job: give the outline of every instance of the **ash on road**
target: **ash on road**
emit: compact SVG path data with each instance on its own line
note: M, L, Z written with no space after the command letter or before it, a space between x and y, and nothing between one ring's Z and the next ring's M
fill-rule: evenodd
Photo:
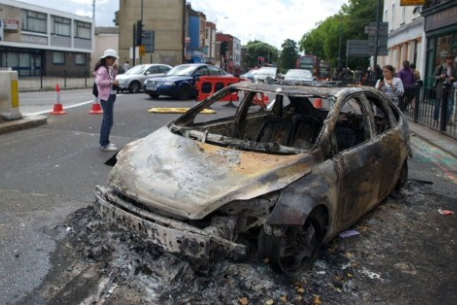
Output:
M456 215L444 216L437 211L441 208L450 210L457 205L457 199L444 197L431 193L427 184L410 180L401 193L387 199L354 227L361 235L349 238L336 238L322 250L321 256L312 270L305 270L289 277L273 272L267 262L259 261L254 255L242 263L223 260L213 263L206 273L198 272L185 260L164 252L131 233L107 226L95 213L92 207L79 210L71 215L66 224L70 233L60 243L52 259L54 267L40 286L19 304L237 304L453 304L457 298L457 228Z

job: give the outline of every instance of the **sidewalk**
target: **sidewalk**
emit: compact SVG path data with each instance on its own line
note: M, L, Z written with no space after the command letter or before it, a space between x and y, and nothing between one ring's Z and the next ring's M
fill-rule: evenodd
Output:
M7 133L26 129L39 126L47 123L47 116L39 115L35 115L37 116L24 116L23 118L14 120L9 120L5 121L0 116L0 135L3 134Z
M413 122L412 120L408 120L409 122L409 127L411 136L416 136L436 147L446 152L451 155L455 158L457 158L457 140L445 135L430 128L426 126Z

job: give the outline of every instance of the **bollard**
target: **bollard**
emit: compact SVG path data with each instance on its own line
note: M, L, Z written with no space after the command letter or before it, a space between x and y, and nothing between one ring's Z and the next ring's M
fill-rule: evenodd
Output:
M17 71L0 71L0 113L1 117L5 120L13 120L23 118L19 110L19 101L18 78Z

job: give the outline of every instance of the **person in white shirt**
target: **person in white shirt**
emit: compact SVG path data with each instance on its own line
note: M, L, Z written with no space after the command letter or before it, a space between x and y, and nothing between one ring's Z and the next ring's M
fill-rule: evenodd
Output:
M395 69L390 65L385 65L382 69L383 76L376 82L375 88L385 93L393 102L398 108L399 104L399 97L404 94L404 89L403 84L400 78L394 77L395 73Z
M130 69L130 65L128 60L124 62L123 67L122 65L123 71L124 73Z

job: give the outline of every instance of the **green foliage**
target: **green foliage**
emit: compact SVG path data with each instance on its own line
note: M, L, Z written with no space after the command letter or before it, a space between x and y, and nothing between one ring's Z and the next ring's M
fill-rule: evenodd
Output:
M371 22L376 21L376 16L377 0L349 0L348 3L342 6L339 13L329 17L319 23L317 27L304 34L299 42L299 47L300 51L304 51L308 54L313 54L326 61L329 61L333 68L337 66L339 52L340 52L342 65L357 68L365 68L368 64L368 58L348 58L348 62L346 62L346 41L356 39L368 39L368 35L364 33L365 27ZM340 31L341 29L341 47L339 43ZM383 6L381 0L381 11Z
M293 69L295 66L296 61L299 55L298 51L298 47L296 42L290 39L286 39L281 46L282 50L280 56L280 71L283 73L287 71L289 69Z
M246 56L248 67L254 67L258 65L257 60L258 57L261 56L265 58L265 64L272 64L278 62L278 53L279 53L277 48L266 43L256 40L254 41L248 41L246 48Z

